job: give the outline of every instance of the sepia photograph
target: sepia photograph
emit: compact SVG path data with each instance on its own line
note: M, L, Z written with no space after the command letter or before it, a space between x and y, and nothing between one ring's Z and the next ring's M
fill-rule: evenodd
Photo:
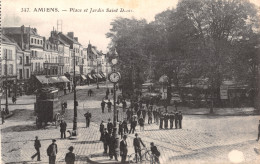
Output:
M260 0L91 0L0 0L0 24L1 28L0 59L0 108L1 116L0 129L1 147L1 164L125 164L131 163L146 164L258 164L260 160L260 9Z

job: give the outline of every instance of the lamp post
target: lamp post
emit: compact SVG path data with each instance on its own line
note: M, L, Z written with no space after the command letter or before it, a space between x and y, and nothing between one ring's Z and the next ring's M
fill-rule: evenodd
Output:
M73 125L73 129L72 136L77 136L77 108L78 104L76 96L76 84L75 71L76 59L75 54L75 50L73 51L74 57L74 63L73 70L74 68L73 75L73 79L74 95L74 114Z
M7 49L5 52L5 56L4 54L6 60L5 67L5 75L6 79L5 88L6 92L5 90L6 94L6 98L5 109L6 114L9 114L8 103L8 79L7 75L8 77L7 68Z
M99 89L99 85L98 74L98 64L99 64L97 59L97 77L96 75L97 79L97 89Z

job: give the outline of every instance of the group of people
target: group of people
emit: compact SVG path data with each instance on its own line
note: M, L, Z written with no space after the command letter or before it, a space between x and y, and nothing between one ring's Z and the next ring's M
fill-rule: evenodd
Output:
M111 160L114 158L117 162L119 153L121 157L121 163L125 163L128 151L128 144L126 140L128 135L124 134L123 136L123 132L125 129L127 133L128 131L129 130L125 127L126 119L124 122L120 122L118 132L122 139L119 145L118 144L119 142L119 138L114 134L116 134L114 130L113 125L110 119L109 118L106 129L103 121L101 122L99 130L101 134L100 139L103 142L104 152L102 153L107 154L107 152ZM141 150L141 146L142 144L144 148L145 146L145 145L141 139L142 138L139 138L137 133L135 134L136 138L135 137L133 141L133 144L136 155L136 163L139 155L141 161L142 159ZM159 159L160 153L157 148L154 144L155 143L151 143L151 151L153 155L156 162L159 163ZM119 146L119 149L118 151L118 147ZM131 128L130 131L131 133Z
M49 158L49 164L55 164L56 162L56 158L58 151L58 147L55 139L52 139L52 143L48 146L47 150L47 154ZM73 152L74 148L75 147L71 146L68 148L69 152L65 154L65 160L66 164L74 164L76 157L75 159L75 154ZM40 151L41 145L40 141L38 137L39 136L36 136L34 141L34 145L36 152L35 154L31 156L32 161L37 155L37 161L41 161Z

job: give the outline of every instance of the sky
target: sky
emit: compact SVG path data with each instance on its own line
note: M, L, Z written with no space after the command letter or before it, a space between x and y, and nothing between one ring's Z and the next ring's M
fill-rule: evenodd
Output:
M176 7L178 0L2 0L2 27L19 27L23 25L27 27L37 28L39 35L49 38L52 28L57 29L57 20L62 20L62 32L65 33L73 31L75 37L78 37L79 41L83 46L87 46L89 42L100 50L105 53L108 51L107 47L110 41L105 35L111 27L110 23L117 17L125 17L130 18L145 19L149 22L154 20L154 16L162 11ZM57 8L60 12L36 12L34 8ZM105 12L90 12L91 8L97 10L99 9ZM119 10L118 12L106 12L108 9ZM250 0L259 6L260 2L257 0ZM121 8L122 8L131 12L119 12ZM28 11L28 7L30 12L21 12L24 11ZM80 13L78 9L81 9Z

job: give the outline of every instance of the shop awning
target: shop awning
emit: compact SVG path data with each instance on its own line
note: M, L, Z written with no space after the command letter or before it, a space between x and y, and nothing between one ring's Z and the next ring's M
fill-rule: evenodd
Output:
M59 76L60 79L64 82L70 82L66 76Z
M84 76L86 75L81 75L82 79L84 80L88 79Z
M92 74L93 79L94 78L97 78L96 74Z
M93 78L89 73L88 76L90 79L94 79Z
M98 78L104 78L99 74L97 74Z
M42 84L44 84L53 83L50 81L49 80L46 76L42 75L43 76L35 76L38 81Z
M102 73L99 74L104 78L105 78L105 75Z

